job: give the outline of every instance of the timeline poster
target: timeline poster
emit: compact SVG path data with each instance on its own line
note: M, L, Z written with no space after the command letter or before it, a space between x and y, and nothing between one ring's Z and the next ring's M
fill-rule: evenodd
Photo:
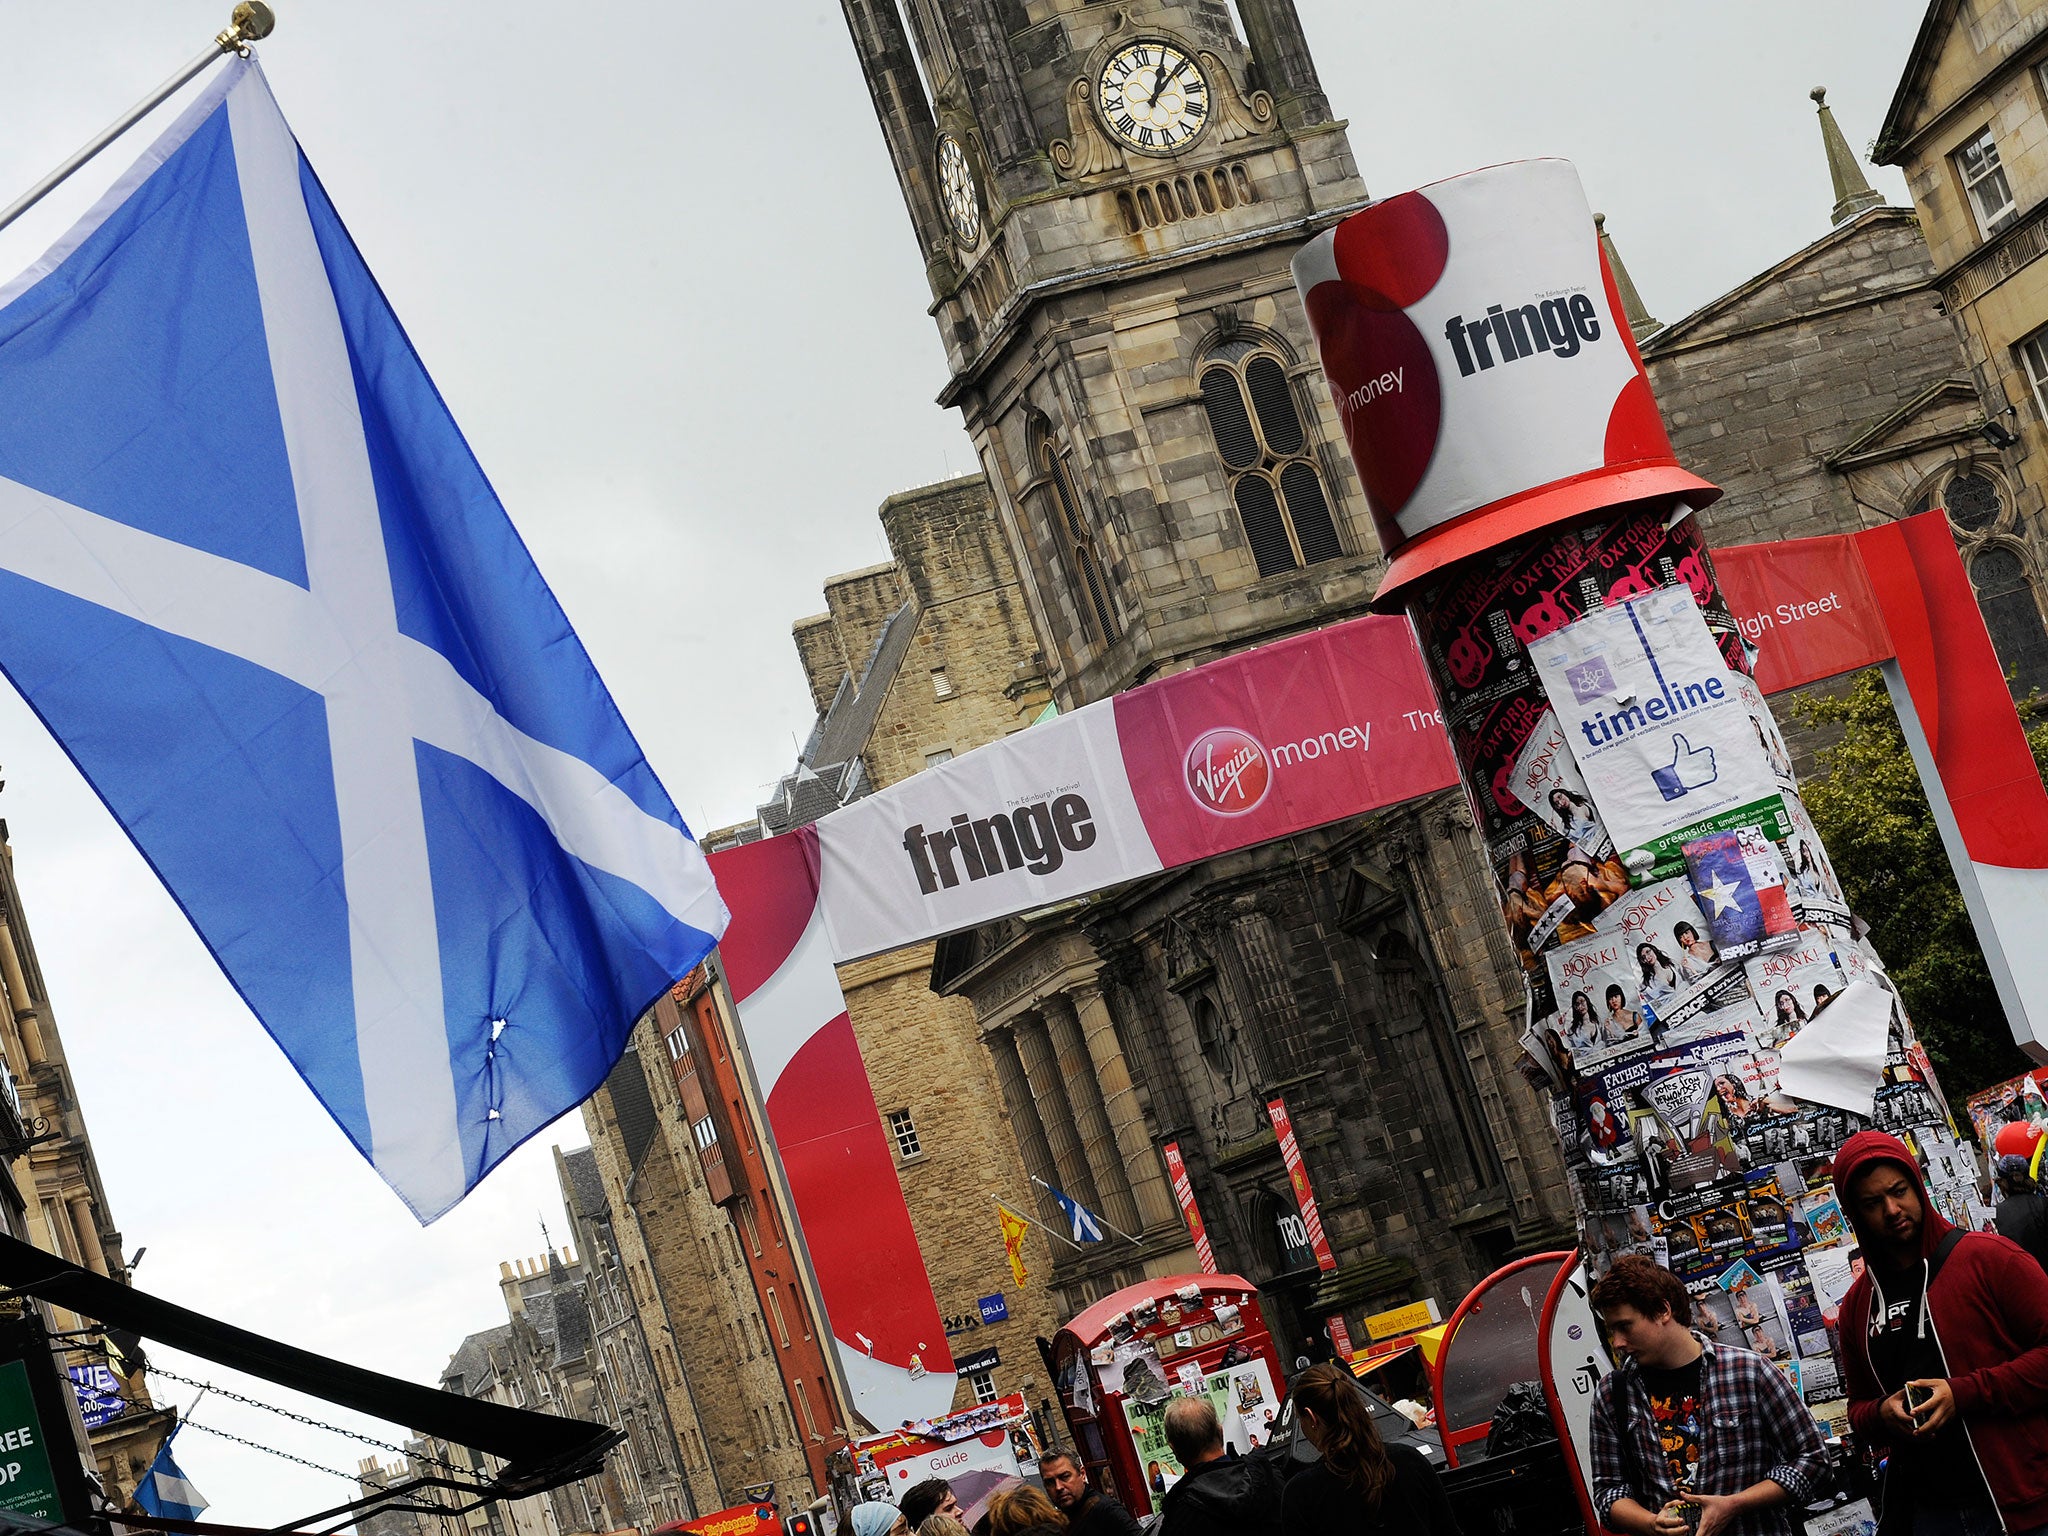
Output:
M1689 591L1663 588L1599 611L1533 643L1529 652L1608 830L1635 879L1661 879L1685 873L1682 843L1714 831L1747 825L1764 827L1774 839L1790 832L1780 789L1728 667Z

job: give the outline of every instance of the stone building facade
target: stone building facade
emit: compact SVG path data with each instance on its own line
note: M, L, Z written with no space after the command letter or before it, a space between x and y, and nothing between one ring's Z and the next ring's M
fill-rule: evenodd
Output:
M848 1435L826 1358L830 1334L816 1325L817 1312L790 1233L779 1188L772 1177L728 1022L730 1016L712 967L695 971L656 1007L655 1018L700 1165L707 1197L728 1215L727 1240L745 1263L786 1401L783 1406L808 1465L811 1487L821 1491L829 1487L830 1463L844 1457Z
M0 1215L9 1234L123 1284L129 1281L121 1234L114 1225L15 878L6 822L0 819L0 1155L6 1174L0 1181ZM174 1410L154 1407L140 1361L110 1351L88 1333L58 1355L63 1367L106 1367L119 1379L128 1410L88 1436L90 1453L104 1491L117 1509L130 1507L134 1491L175 1423ZM85 1331L88 1322L59 1307L45 1307L52 1328L65 1332Z
M662 1393L647 1324L636 1305L594 1152L588 1147L564 1154L558 1146L554 1154L572 1252L579 1257L588 1335L589 1417L625 1431L626 1444L607 1462L623 1524L646 1530L695 1515L678 1438Z
M805 1507L825 1490L814 1484L807 1440L800 1430L732 1213L712 1198L665 1040L678 1027L672 999L666 1000L639 1021L623 1058L582 1110L608 1205L617 1215L615 1233L636 1308L644 1319L671 1423L675 1425L695 1506L706 1513L772 1490L785 1509ZM778 1211L771 1240L789 1264L786 1221Z
M1728 493L1701 516L1714 543L1740 543L1856 530L1936 507L1944 508L1979 592L1987 625L2020 693L2048 685L2048 642L2033 581L2012 573L2033 571L2025 451L1998 448L1972 355L1944 298L1941 275L1914 210L1884 206L1868 185L1822 98L1818 115L1835 198L1833 226L1826 234L1696 311L1643 337L1641 349L1681 461Z
M2001 658L2019 670L2021 685L2048 685L2048 644L2041 617L2048 594L2048 529L2042 520L2048 483L2048 260L2048 119L2048 4L2041 0L1933 0L1927 10L1873 150L1874 159L1904 169L1931 260L1928 280L1961 338L1965 368L1989 418L1976 454L1980 485L1946 503Z
M464 1338L441 1375L441 1389L498 1403L582 1419L623 1430L625 1437L598 1474L550 1492L455 1514L452 1490L427 1490L426 1498L449 1512L437 1515L409 1509L384 1509L357 1522L363 1536L575 1536L633 1528L643 1532L698 1514L661 1388L644 1321L637 1310L593 1151L563 1152L557 1147L554 1155L571 1244L536 1258L501 1263L499 1284L508 1322ZM359 1488L364 1497L445 1465L488 1476L500 1469L495 1461L468 1448L425 1437L408 1443L406 1457L390 1463L373 1456L358 1463Z
M1366 201L1342 124L1331 116L1292 0L1243 0L1233 9L1213 0L1110 7L1070 0L846 3L850 26L925 263L952 376L940 400L962 411L1015 565L1051 696L1070 709L1159 675L1363 611L1382 564L1287 265L1300 244ZM1429 1294L1449 1303L1503 1257L1560 1240L1569 1221L1550 1133L1514 1071L1522 994L1463 805L1449 797L1240 854L939 944L931 985L972 1005L1027 1172L1078 1195L1136 1241L1056 1255L1052 1283L1063 1314L1138 1277L1193 1267L1158 1148L1178 1140L1222 1262L1268 1287L1282 1328L1308 1336L1333 1313L1359 1314ZM1340 1264L1325 1275L1291 1243L1293 1206L1264 1103L1285 1094Z

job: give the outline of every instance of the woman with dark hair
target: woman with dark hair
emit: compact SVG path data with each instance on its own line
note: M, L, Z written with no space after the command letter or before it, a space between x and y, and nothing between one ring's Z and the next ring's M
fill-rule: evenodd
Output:
M1711 972L1719 963L1718 952L1710 941L1702 939L1695 926L1689 921L1680 921L1673 926L1672 936L1679 953L1676 959L1680 974L1687 982L1700 980Z
M1642 977L1640 991L1643 1000L1653 1006L1663 1003L1677 996L1680 988L1680 977L1676 967L1657 945L1646 940L1638 944L1636 954Z
M1776 1044L1781 1046L1791 1039L1809 1019L1809 1015L1799 1002L1795 994L1789 990L1779 989L1774 998L1774 1025L1778 1038Z
M1552 789L1549 796L1549 803L1558 820L1558 828L1570 842L1589 852L1600 852L1598 845L1604 841L1604 828L1591 801L1559 785Z
M1567 1038L1570 1047L1575 1051L1589 1049L1599 1045L1599 1024L1595 1009L1588 993L1583 990L1577 990L1572 993Z
M1626 993L1619 985L1610 983L1604 994L1606 1012L1601 1021L1600 1041L1602 1045L1625 1044L1640 1033L1641 1019L1637 1011L1628 1007Z
M1282 1529L1291 1536L1354 1535L1384 1530L1402 1536L1460 1536L1458 1525L1433 1468L1421 1452L1405 1445L1383 1443L1363 1392L1345 1367L1328 1362L1310 1369L1296 1379L1291 1395L1297 1422L1322 1459L1287 1482L1282 1498Z

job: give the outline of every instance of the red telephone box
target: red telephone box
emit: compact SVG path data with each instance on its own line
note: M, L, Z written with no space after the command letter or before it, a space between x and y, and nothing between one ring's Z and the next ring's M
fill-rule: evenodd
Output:
M1147 1514L1183 1471L1163 1437L1164 1404L1173 1392L1203 1393L1216 1405L1227 1439L1242 1449L1265 1443L1287 1379L1251 1282L1237 1275L1196 1274L1144 1281L1100 1300L1060 1330L1053 1343L1050 1365L1074 1450L1092 1481L1116 1495L1133 1514Z

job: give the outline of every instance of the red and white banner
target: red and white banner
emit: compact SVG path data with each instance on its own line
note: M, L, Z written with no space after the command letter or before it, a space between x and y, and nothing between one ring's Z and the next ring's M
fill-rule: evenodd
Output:
M1367 616L1249 651L1139 687L978 749L863 799L818 822L824 919L835 957L850 961L1403 801L1454 784L1455 772L1423 663L1405 619Z
M816 836L805 830L713 854L710 866L730 909L747 917L729 927L719 951L769 1122L855 1409L878 1429L938 1416L951 1409L956 1381L942 1323L840 988L818 901Z
M1375 601L1386 607L1400 588L1433 570L1541 527L1629 501L1679 493L1697 508L1719 497L1719 490L1678 466L1634 343L1577 172L1567 160L1541 159L1495 166L1379 201L1308 243L1292 262L1295 281L1317 339L1322 365L1391 566Z
M1754 678L1766 695L1879 663L1892 655L1892 642L1866 573L1864 557L1854 536L1829 536L1715 550L1713 560L1723 599L1756 655Z
M970 753L827 817L814 828L711 856L733 922L720 950L856 1409L879 1427L944 1413L956 1382L890 1150L837 983L835 964L1456 785L1457 777L1422 661L1405 620L1367 617L1175 675ZM1724 550L1714 556L1725 599L1761 653L1757 676L1771 692L1884 662L2016 1037L2048 1060L2048 1005L2026 1005L2048 995L2048 802L1943 516L1934 512L1867 533ZM1335 1265L1281 1102L1274 1121L1320 1265ZM1176 1146L1168 1146L1169 1173L1205 1270L1215 1265Z
M1201 1271L1211 1274L1219 1273L1212 1246L1207 1234L1177 1141L1165 1142L1162 1150L1172 1189L1190 1236L1195 1246Z
M2048 799L1944 513L1936 510L1852 535L1740 548L1716 554L1716 567L1732 611L1759 626L1759 682L1772 692L1879 662L2015 1038L2031 1054L2048 1061L2048 880Z
M1283 1097L1274 1096L1267 1106L1287 1174L1319 1269L1326 1272L1337 1269L1337 1262L1320 1218L1319 1210Z

